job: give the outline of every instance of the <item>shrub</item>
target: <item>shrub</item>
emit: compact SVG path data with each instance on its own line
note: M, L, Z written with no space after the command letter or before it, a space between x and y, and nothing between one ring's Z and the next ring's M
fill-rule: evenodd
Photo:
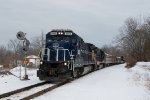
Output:
M133 66L135 65L137 61L134 59L130 57L129 57L126 62L127 62L126 66L124 67L129 68L135 67Z

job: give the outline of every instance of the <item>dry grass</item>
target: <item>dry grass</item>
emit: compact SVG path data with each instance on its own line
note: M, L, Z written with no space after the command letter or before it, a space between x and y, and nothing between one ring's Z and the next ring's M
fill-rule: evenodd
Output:
M124 67L129 68L135 67L133 66L135 65L137 61L135 59L129 58L128 58L126 62L127 62L127 65Z

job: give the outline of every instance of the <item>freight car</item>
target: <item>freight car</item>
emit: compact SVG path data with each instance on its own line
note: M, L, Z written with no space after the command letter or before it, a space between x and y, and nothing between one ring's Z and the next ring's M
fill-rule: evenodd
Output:
M103 61L100 62L100 63L102 66L102 68L113 65L120 64L124 63L125 61L124 62L124 57L122 56L118 56L112 55L105 53L105 57L104 57Z
M42 49L41 54L41 62L38 72L37 70L37 75L41 81L42 80L55 81L68 78L74 78L86 73L96 70L103 67L103 63L106 57L106 54L100 49L94 45L90 43L85 43L82 38L73 32L72 30L57 29L49 32L46 35L45 47Z

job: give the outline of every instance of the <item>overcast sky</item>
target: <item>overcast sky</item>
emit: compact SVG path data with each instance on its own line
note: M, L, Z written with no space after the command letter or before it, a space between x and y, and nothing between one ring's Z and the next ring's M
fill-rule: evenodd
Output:
M5 44L11 39L15 39L16 37L16 33L21 30L22 31L26 33L30 41L31 37L38 36L41 34L41 30L43 30L45 34L53 29L65 28L63 29L71 29L76 33L82 37L85 41L86 42L94 43L96 45L100 47L105 44L111 44L114 38L118 33L119 35L119 28L123 25L125 20L129 17L148 16L150 16L150 0L0 0L0 45Z

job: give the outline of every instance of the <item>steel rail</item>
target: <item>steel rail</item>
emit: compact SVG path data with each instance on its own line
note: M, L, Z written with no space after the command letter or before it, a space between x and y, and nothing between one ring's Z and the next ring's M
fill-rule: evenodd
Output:
M33 94L25 97L19 100L29 100L35 98L44 94L53 90L54 89L55 89L69 82L69 80L64 80L66 81L60 82L58 83L45 89L44 89Z
M0 95L0 99L5 98L10 96L21 92L26 91L35 87L41 86L47 84L49 82L43 82L39 83L32 85L22 88L5 93L1 94Z

